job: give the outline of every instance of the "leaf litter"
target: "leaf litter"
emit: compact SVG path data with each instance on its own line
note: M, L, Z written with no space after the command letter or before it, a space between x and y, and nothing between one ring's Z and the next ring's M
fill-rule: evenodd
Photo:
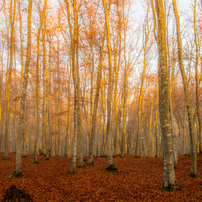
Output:
M183 190L170 192L162 191L160 188L163 178L163 159L159 157L157 158L147 158L145 157L137 158L127 155L123 158L118 157L114 158L114 163L117 169L117 173L111 173L105 170L107 166L107 158L94 158L94 165L87 166L79 169L77 164L76 174L67 174L71 164L71 157L50 157L50 161L45 161L45 156L38 156L40 164L33 164L33 155L27 155L27 158L22 158L22 165L23 177L19 179L8 178L15 169L15 154L11 153L10 152L8 161L0 160L0 200L2 200L7 190L11 185L15 185L20 190L24 189L31 197L31 201L36 202L63 202L61 201L67 202L106 201L117 201L121 202L130 201L186 201L202 201L202 154L198 155L197 165L198 175L196 179L189 177L190 169L190 157L186 156L179 156L177 168L175 171L177 181ZM3 158L3 153L1 153L0 158Z

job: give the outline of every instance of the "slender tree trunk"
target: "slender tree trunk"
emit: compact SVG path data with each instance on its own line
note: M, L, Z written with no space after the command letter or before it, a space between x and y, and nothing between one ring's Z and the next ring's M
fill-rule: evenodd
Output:
M153 108L155 96L157 85L158 78L157 76L154 90L153 97L151 105L150 117L149 132L149 136L148 140L149 138L148 142L149 140L148 149L148 156L152 156L153 158L151 150L152 151L154 151L154 130L152 134L152 124L153 112ZM151 138L152 140L152 145L151 147L150 140ZM153 127L155 128L155 123Z
M160 66L160 70L161 84L160 103L160 113L161 129L163 137L164 151L164 176L162 186L161 184L162 189L170 191L176 188L176 181L174 169L174 160L173 147L170 124L171 125L170 121L169 106L170 101L169 98L169 72L167 60L167 49L166 44L167 46L166 37L166 26L165 15L163 5L163 1L161 0L156 0L156 7L158 26L158 34L159 48Z
M103 0L103 4L105 13L105 21L107 33L107 38L108 54L109 72L108 88L107 103L107 132L106 130L107 138L107 149L108 161L108 165L107 170L108 168L110 172L110 170L111 168L115 170L116 172L116 169L114 165L112 153L112 144L111 123L111 109L112 91L112 54L110 36L109 18L109 11L106 4L105 0Z
M69 121L70 107L70 88L71 74L71 70L69 74L68 89L68 97L67 110L66 125L67 123L66 129L65 144L65 149L64 156L68 156L68 149L70 148L67 148L67 143L69 131Z
M180 33L180 21L177 9L176 0L173 0L173 6L176 22L177 37L178 47L178 60L181 73L182 77L185 95L187 108L189 123L189 128L191 143L191 163L190 176L195 178L196 176L197 178L197 157L196 146L196 142L194 128L193 118L193 114L190 96L188 87L187 78L185 73L182 55L182 45Z
M148 30L146 34L146 27L144 27L144 33L143 33L145 38L144 45L144 61L143 65L142 80L140 93L139 97L138 108L138 121L137 138L135 154L135 157L138 158L140 157L139 151L140 149L140 144L139 146L140 142L141 128L142 110L141 112L142 106L143 93L144 85L145 75L146 65L146 61L147 57L146 59L147 51L147 44L148 40L149 32Z
M8 130L10 118L10 93L11 81L11 77L13 65L13 59L14 41L14 30L15 14L16 0L14 0L14 6L11 0L10 5L10 16L11 30L10 37L11 35L10 44L10 63L8 71L8 75L7 90L6 95L7 101L6 114L5 129L4 142L5 148L3 160L8 160L9 156L8 152Z
M69 172L70 173L75 173L76 169L76 165L77 149L77 137L78 131L76 130L80 129L78 127L78 81L77 68L75 58L76 46L78 39L77 40L78 34L77 36L78 26L78 20L77 5L76 0L73 0L73 4L74 20L74 38L73 38L71 25L70 18L69 4L68 0L64 0L66 1L68 17L68 21L70 33L71 41L72 59L72 71L74 86L74 135L73 142L72 161L71 166Z
M23 176L22 171L22 163L21 154L22 142L22 138L24 131L24 124L25 106L25 102L27 89L28 75L28 71L30 63L31 53L31 22L32 4L32 0L29 0L28 11L27 30L27 52L25 66L25 70L23 84L21 96L20 108L19 121L19 129L18 138L16 155L16 159L15 170L11 176L11 177L15 178L19 178Z
M41 18L40 26L38 30L37 41L37 56L36 73L36 135L34 145L34 164L38 164L39 163L37 154L38 154L37 148L38 148L39 131L40 127L39 120L40 120L39 103L39 64L40 48L40 34L42 27L45 15L46 6L47 4L47 0L45 0L44 3L44 7L42 15L42 20Z
M96 92L94 100L94 105L92 121L91 135L90 139L89 150L89 155L87 165L92 165L93 163L93 156L94 142L95 134L95 130L97 115L98 102L99 100L100 85L102 74L101 69L102 71L102 62L103 50L105 39L106 31L104 31L103 40L102 45L100 49L100 56L98 69L97 80L97 85Z
M80 132L79 130L80 134L80 139L79 144L80 144L79 159L79 168L81 168L85 167L83 160L83 135L82 124L82 120L81 122L82 118L82 114L80 110L80 106L79 109L79 113L78 111L79 115L79 121L78 119L79 123L80 128L79 126L79 128Z
M194 32L195 40L196 54L195 72L196 88L196 107L198 119L199 131L198 135L199 139L199 153L202 153L202 139L201 124L202 126L201 119L200 108L199 95L200 97L199 92L199 73L198 69L199 61L199 51L197 35L196 20L196 6L197 0L195 0L194 7Z
M45 151L46 160L49 160L49 105L48 107L49 101L49 94L48 77L47 63L46 59L47 57L46 48L46 38L45 40L46 34L46 25L44 21L43 34L43 40L42 38L43 46L43 65L45 76L45 107L45 118L46 116L45 123Z

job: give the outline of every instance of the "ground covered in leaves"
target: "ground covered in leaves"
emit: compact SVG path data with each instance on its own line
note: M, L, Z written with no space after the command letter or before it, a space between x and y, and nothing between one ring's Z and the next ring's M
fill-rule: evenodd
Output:
M0 201L2 200L7 190L11 185L15 185L19 189L23 189L31 195L31 201L36 202L48 201L47 202L55 201L59 202L78 201L144 201L202 201L202 155L198 155L198 173L199 177L195 179L189 177L190 167L190 157L184 156L179 156L179 161L176 172L177 181L184 191L165 192L159 189L162 182L163 176L163 158L136 158L127 155L123 158L118 157L114 158L114 162L117 169L118 169L116 173L110 173L105 170L107 166L107 158L94 158L94 165L88 166L81 168L77 167L76 174L68 174L67 171L69 170L71 163L71 157L50 157L49 161L45 160L45 156L39 156L40 164L33 164L33 156L28 154L27 158L23 158L23 172L24 176L20 179L13 179L9 178L15 167L15 154L9 154L9 161L0 160ZM3 158L3 153L1 153L0 158Z

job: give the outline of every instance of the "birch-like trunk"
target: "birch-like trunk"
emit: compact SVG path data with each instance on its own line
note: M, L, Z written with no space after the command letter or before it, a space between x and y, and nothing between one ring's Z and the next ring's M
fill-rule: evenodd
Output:
M94 106L92 120L92 124L90 140L89 149L89 155L87 165L92 165L93 163L93 155L94 145L95 133L95 129L97 116L97 112L99 97L100 89L100 85L102 74L101 69L102 71L102 60L103 50L105 39L106 32L104 31L102 46L101 46L99 62L97 78L97 85L96 92L94 100Z
M22 89L20 106L19 123L19 130L17 144L16 159L15 170L11 176L11 177L15 178L19 178L23 176L22 171L22 162L21 155L22 141L24 130L24 124L25 106L25 102L27 89L28 77L28 72L30 63L31 53L31 22L32 4L32 0L29 0L28 10L27 29L27 52L25 65L25 69L23 83Z
M64 156L68 156L68 151L67 144L69 132L69 121L70 107L70 88L71 74L71 70L69 74L68 89L68 100L67 107L68 105L67 109L66 124L67 124L66 126L66 130L65 141Z
M167 54L166 29L166 25L165 14L163 6L163 1L161 0L156 0L156 7L158 26L158 36L159 46L160 68L160 72L161 84L160 103L160 113L161 129L163 138L164 156L164 176L162 186L161 184L162 189L170 191L176 188L176 181L174 169L174 160L173 145L171 131L170 125L171 126L170 120L169 107L170 100L169 99L169 72L167 60Z
M201 126L202 126L200 110L199 91L199 72L198 68L199 64L199 49L197 36L196 19L196 6L197 0L195 0L194 7L194 33L195 39L196 55L195 72L196 88L196 107L198 119L199 130L198 134L199 144L199 153L202 153L202 135Z
M73 142L72 161L69 173L73 173L72 174L76 172L76 168L77 152L77 143L78 125L78 101L79 103L78 96L78 88L79 84L77 70L78 67L76 65L75 55L76 51L76 45L78 41L78 37L77 33L78 29L78 20L77 5L76 0L73 0L73 4L74 22L74 37L72 34L72 29L70 19L69 0L65 0L67 6L68 20L70 34L71 40L72 61L72 71L74 86L74 133Z
M183 82L184 90L186 101L187 109L189 124L189 130L191 142L191 163L190 176L195 178L196 176L197 178L197 158L196 145L196 141L194 127L193 117L193 113L190 95L188 87L187 79L184 68L182 53L182 47L180 27L180 21L177 9L176 0L173 0L173 8L175 16L176 22L177 37L178 47L178 60L182 78Z
M107 149L108 161L108 165L107 169L110 169L111 167L115 167L113 162L112 149L112 144L111 123L112 122L111 117L111 111L112 105L111 107L112 95L112 58L112 54L110 36L109 18L109 11L106 4L105 0L103 0L103 4L105 13L105 22L107 33L107 38L108 56L109 74L108 86L107 103L107 128L106 132L107 138Z
M7 89L6 94L7 105L6 106L6 117L5 126L4 143L4 157L1 159L5 160L8 160L9 156L8 137L8 130L10 118L10 93L11 83L11 79L13 64L13 60L14 42L14 30L15 14L16 0L14 0L14 4L13 6L13 1L10 2L10 22L11 26L10 33L10 63L8 71Z

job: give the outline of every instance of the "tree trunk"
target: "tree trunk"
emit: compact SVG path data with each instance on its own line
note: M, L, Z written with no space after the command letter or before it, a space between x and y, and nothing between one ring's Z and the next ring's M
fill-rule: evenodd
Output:
M74 86L74 135L73 144L72 161L69 173L75 173L76 169L76 165L77 149L77 137L78 131L76 130L80 129L78 127L78 90L79 84L77 70L78 67L76 65L75 56L78 39L77 30L78 32L78 17L76 0L73 0L73 4L74 22L74 39L72 33L72 29L70 19L69 3L68 0L65 0L67 6L68 20L70 34L71 40L72 61L72 71Z
M70 108L70 88L71 74L71 70L69 74L68 89L68 96L67 111L66 124L67 124L66 128L65 143L65 147L64 151L65 149L64 156L68 156L68 149L70 148L67 148L67 144L68 136L69 132L68 134L69 130L69 122Z
M94 147L95 131L96 121L97 117L97 113L98 103L99 99L100 85L102 74L101 69L102 71L102 62L103 50L105 39L106 31L104 31L103 40L102 45L100 49L100 54L98 70L97 79L97 85L96 92L94 100L94 106L92 120L92 124L90 140L89 149L89 155L87 165L92 165L93 163L93 151Z
M107 138L107 149L108 161L108 165L107 169L114 168L116 169L113 162L112 149L112 144L111 123L111 109L112 91L112 54L110 36L109 18L109 11L106 4L105 0L103 0L103 4L105 13L105 21L107 33L107 37L108 55L109 73L108 87L107 104L107 128L106 132Z
M135 153L135 157L138 158L140 157L139 151L140 149L140 145L139 145L141 141L140 139L141 131L141 127L142 111L142 105L143 93L144 85L145 75L146 65L147 45L149 33L149 31L148 29L146 34L145 28L146 29L144 26L144 33L143 33L145 38L144 45L144 61L143 65L142 80L140 93L139 97L138 108L138 124L137 135L137 139Z
M199 49L197 40L197 36L196 19L196 6L197 0L195 0L194 7L194 32L195 40L196 54L195 72L196 88L196 107L198 119L199 130L198 134L199 144L199 153L202 153L202 136L201 125L202 125L201 118L200 109L200 105L199 96L200 98L199 91L199 72L198 68L199 62Z
M24 130L24 124L25 106L25 102L27 89L28 75L28 71L30 63L31 53L31 22L32 4L32 0L29 0L28 11L27 30L27 52L25 66L25 70L23 84L21 96L20 110L19 119L19 129L17 145L16 158L15 172L10 176L14 178L19 178L23 176L22 171L22 162L21 155L22 141Z
M37 56L36 73L36 135L34 145L34 164L38 164L39 163L37 155L38 153L38 147L39 131L39 122L40 118L39 105L39 64L40 46L39 42L40 38L40 34L42 27L44 19L45 13L47 2L47 0L45 0L44 3L44 7L42 15L42 20L41 18L40 26L38 30L37 41Z
M191 143L191 163L190 176L195 178L196 176L197 178L197 159L196 144L193 119L193 114L190 96L188 87L187 78L185 73L182 55L182 45L180 33L180 20L178 14L176 2L176 0L173 0L173 6L176 22L177 37L178 47L178 60L181 73L182 77L185 95L187 108L189 124L189 128Z
M14 6L12 3L13 1L10 2L10 22L11 26L10 41L10 63L8 71L8 75L7 88L6 97L7 101L6 114L5 129L4 142L5 148L3 160L8 160L9 156L8 145L8 130L10 118L10 93L11 81L11 77L13 65L13 59L14 41L14 30L15 14L16 0L14 0Z
M161 186L162 189L170 191L176 188L176 181L174 169L174 161L173 146L170 126L171 126L170 120L169 107L170 100L169 99L169 71L167 61L167 49L166 44L167 46L166 37L166 26L165 15L163 5L163 1L161 0L156 0L156 7L158 26L158 36L159 46L160 68L160 72L161 84L160 103L160 113L161 129L163 137L164 153L164 175L163 182Z

